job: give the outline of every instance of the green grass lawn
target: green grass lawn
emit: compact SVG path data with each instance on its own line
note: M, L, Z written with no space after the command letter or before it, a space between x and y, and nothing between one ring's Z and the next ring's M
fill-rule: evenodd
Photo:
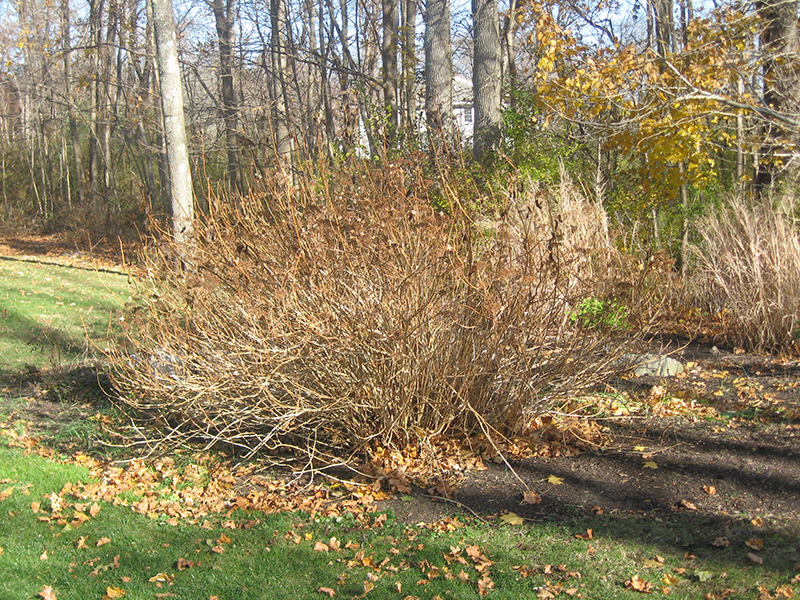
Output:
M90 356L98 345L102 348L109 332L113 331L121 309L130 299L131 287L125 275L23 261L0 257L0 371L16 371L25 366L64 366Z

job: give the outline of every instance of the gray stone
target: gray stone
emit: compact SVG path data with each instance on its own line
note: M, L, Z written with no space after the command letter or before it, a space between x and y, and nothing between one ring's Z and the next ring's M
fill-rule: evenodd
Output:
M641 355L627 355L623 358L629 363L635 376L673 377L683 372L684 368L681 362L668 356L652 354L645 354Z

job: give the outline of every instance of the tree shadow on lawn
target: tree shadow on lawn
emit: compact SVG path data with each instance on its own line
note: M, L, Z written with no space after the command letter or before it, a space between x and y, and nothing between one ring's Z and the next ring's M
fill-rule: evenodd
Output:
M519 479L505 466L490 464L486 471L469 472L453 499L477 515L500 514L508 510L534 523L558 523L574 527L576 535L593 528L595 539L630 542L655 548L665 555L680 556L691 555L710 568L724 570L732 565L747 566L788 575L800 558L800 427L749 423L726 428L716 427L713 423L663 419L637 432L629 446L552 459L534 458L511 462ZM421 517L426 509L392 503L399 518L407 520ZM522 491L535 490L543 498L539 504L522 504ZM764 551L756 552L744 542L759 537L764 543ZM433 512L445 510L445 504L419 498L415 502L428 503ZM753 563L747 553L763 557L763 567ZM563 482L555 485L547 480L554 475ZM728 539L730 547L720 546L719 537Z

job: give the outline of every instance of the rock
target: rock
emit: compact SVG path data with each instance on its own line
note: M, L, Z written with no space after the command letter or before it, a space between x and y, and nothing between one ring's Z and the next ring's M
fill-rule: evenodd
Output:
M639 376L672 377L683 372L684 368L681 362L668 356L652 354L645 354L641 355L626 355L625 359L629 359L634 375Z

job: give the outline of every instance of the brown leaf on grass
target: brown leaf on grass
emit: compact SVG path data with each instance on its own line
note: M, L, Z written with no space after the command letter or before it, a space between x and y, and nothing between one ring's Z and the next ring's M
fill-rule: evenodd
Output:
M32 503L31 504L31 511L35 514L39 512L41 504L40 502L34 502Z
M575 535L576 538L585 540L589 540L593 539L593 531L592 529L588 529L587 528L586 533L578 534Z
M224 553L224 551L225 551L223 547L219 545L214 545L216 546L211 547L210 551L213 553L220 554Z
M730 540L726 537L717 537L712 543L713 547L723 548L728 548L731 544Z
M218 543L223 544L230 544L232 539L225 534L223 532L217 540Z
M44 600L57 600L56 596L51 586L44 586L42 591L37 594Z
M592 512L597 515L601 515L604 514L602 507L598 506L594 506L590 508Z
M39 557L40 560L47 560L48 558L47 552L46 548L45 548Z
M101 509L100 505L96 502L94 502L89 509L89 513L91 517L96 517L98 513L99 513Z
M689 510L693 510L694 511L698 510L696 505L690 501L686 500L687 499L683 499L679 502L680 506Z
M317 591L330 597L332 597L335 595L335 591L331 588L325 587L319 587Z
M164 572L160 572L147 580L151 583L156 583L157 587L162 587L162 584L167 583L172 586L174 576L171 575Z
M786 598L793 598L794 594L793 589L789 586L784 584L780 586L776 589L776 595L785 597Z
M126 593L124 589L119 588L112 586L108 586L106 590L106 594L103 596L103 600L108 599L112 599L124 597Z
M485 573L482 578L477 583L478 588L478 592L481 597L485 597L494 587L494 583Z
M329 546L324 543L320 541L317 541L314 545L313 550L319 552L327 552L330 550Z
M637 575L635 575L627 581L626 580L624 585L628 589L641 593L652 593L653 585L649 582L641 578Z
M14 491L15 487L10 487L2 491L0 491L0 501L2 501L6 499L11 496L11 495Z
M523 492L523 498L522 503L532 505L539 504L542 499L541 495L536 492L532 490L528 490Z
M763 550L764 546L763 540L756 538L751 538L746 541L745 544L748 547L754 550L759 551Z
M366 579L363 583L363 588L364 590L362 594L357 597L361 598L364 598L369 592L373 590L375 586L373 582Z
M112 541L110 538L106 537L101 537L96 543L96 547L99 547L107 544L111 542Z
M549 600L555 598L555 596L547 587L541 587L536 593L536 597L542 600Z
M751 520L751 524L756 527L762 527L764 523L763 519L759 517L756 517Z
M715 495L717 491L715 486L703 485L702 488L705 493L710 496L711 496Z
M750 561L756 564L762 565L764 561L762 557L754 553L748 553L747 555Z
M183 571L195 566L195 563L192 561L181 557L178 558L176 566L179 571Z
M341 542L335 537L331 537L327 545L332 550L337 551L339 550L341 546Z

